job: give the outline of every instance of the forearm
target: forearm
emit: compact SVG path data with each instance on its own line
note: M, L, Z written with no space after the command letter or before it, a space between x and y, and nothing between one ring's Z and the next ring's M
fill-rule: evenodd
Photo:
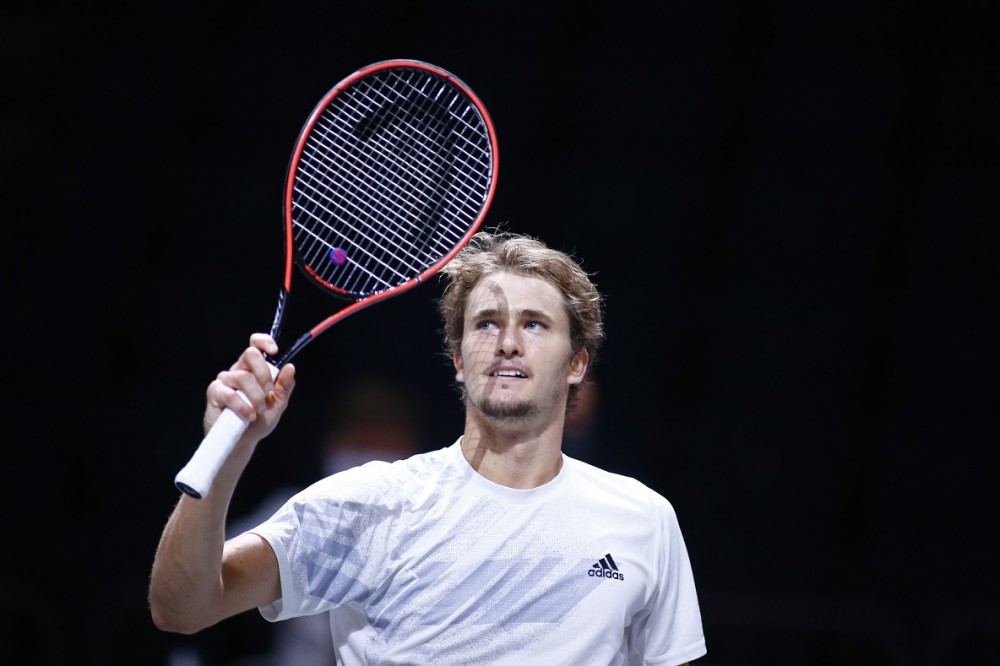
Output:
M213 624L229 614L224 603L223 556L225 541L225 524L228 507L237 481L252 453L254 445L242 442L222 467L206 497L198 500L183 494L164 528L155 556L150 580L149 603L154 624L160 629L181 633L192 633Z
M150 611L155 625L162 630L183 633L192 633L248 608L272 601L280 594L277 563L270 547L260 537L236 538L227 545L225 538L226 513L236 484L259 442L273 430L287 406L295 384L293 364L285 364L276 378L264 354L275 355L279 349L273 339L265 334L254 334L238 361L227 371L222 371L206 390L205 428L207 433L224 409L231 409L250 424L217 474L207 495L200 500L184 495L176 506L162 534L153 563L149 592Z

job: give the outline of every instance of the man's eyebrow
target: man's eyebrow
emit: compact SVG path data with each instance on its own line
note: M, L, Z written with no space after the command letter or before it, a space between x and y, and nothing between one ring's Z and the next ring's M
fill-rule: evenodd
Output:
M492 318L497 316L500 312L498 308L494 307L485 307L471 312L471 317L475 319L488 318Z
M533 309L526 309L520 312L520 317L528 319L537 319L549 321L552 321L552 316L546 312Z

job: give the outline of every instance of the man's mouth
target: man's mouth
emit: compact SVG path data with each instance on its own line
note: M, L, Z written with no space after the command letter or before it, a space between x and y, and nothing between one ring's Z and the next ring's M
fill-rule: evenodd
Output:
M506 369L498 369L500 370L495 370L490 373L490 376L495 377L523 378L526 378L526 375L522 372L518 370Z

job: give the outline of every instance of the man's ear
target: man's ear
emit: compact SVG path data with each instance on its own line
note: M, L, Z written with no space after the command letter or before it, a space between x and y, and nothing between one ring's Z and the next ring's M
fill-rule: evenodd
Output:
M464 370L463 363L460 351L453 352L453 364L457 373L455 378L457 382L462 383L464 382Z
M578 384L583 381L586 375L587 369L589 365L589 351L585 348L574 354L571 360L567 379L569 384Z

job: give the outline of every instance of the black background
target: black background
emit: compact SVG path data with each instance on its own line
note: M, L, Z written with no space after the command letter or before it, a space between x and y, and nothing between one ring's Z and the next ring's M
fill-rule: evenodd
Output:
M487 223L537 236L580 257L606 296L608 342L599 361L601 464L638 477L668 497L677 509L695 569L709 649L705 664L1000 664L1000 593L996 571L996 310L998 105L995 4L914 2L412 2L44 5L2 10L2 100L4 353L8 366L3 472L8 489L2 557L2 650L22 663L163 663L187 649L202 653L204 663L229 663L264 642L269 626L252 612L189 639L158 633L147 618L145 586L159 532L177 496L171 481L199 441L204 387L271 318L281 267L281 186L290 149L306 114L332 85L359 67L384 58L417 58L451 70L479 93L496 123L500 149L499 186ZM296 402L239 487L233 511L248 510L274 486L308 482L323 403L338 380L367 368L385 369L422 392L429 447L450 444L461 429L461 410L443 357L434 303L440 288L433 283L347 319L300 355Z

